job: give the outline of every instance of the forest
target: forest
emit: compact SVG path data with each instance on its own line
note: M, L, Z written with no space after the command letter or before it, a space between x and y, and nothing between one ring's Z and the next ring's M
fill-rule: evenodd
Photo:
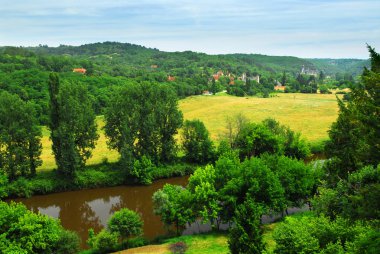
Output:
M180 235L187 225L198 221L209 224L217 232L221 223L229 224L228 236L228 248L231 253L270 253L263 239L262 215L281 214L285 217L272 235L276 244L273 253L375 253L379 250L380 172L380 100L380 56L371 46L369 65L364 61L338 61L342 72L328 73L328 60L310 60L291 57L270 57L258 55L228 55L210 56L193 52L169 53L134 45L107 42L74 47L69 46L25 48L6 47L1 49L0 64L0 199L11 198L79 189L128 184L149 185L156 179L180 175L190 175L187 186L166 185L153 194L154 213L160 216L163 223ZM248 121L243 115L237 115L228 121L228 134L218 144L212 140L203 122L196 119L184 119L178 105L179 97L202 94L206 89L214 94L223 90L238 96L269 96L278 82L287 87L284 92L321 92L325 89L350 88L346 97L338 99L339 114L329 131L329 139L322 148L327 158L322 164L304 163L311 153L308 143L300 134L272 118L257 122ZM0 202L0 250L4 253L79 253L79 239L76 234L63 228L58 220L28 211L23 204ZM89 231L88 245L91 253L104 253L145 245L146 241L141 238L143 221L136 212L124 208L114 213L103 230L99 232ZM115 163L106 162L92 167L86 166L99 137L95 120L98 114L104 115L104 130L109 148L117 151L121 158ZM41 163L41 123L49 128L56 169L43 173L37 171ZM309 206L311 212L299 217L287 217L288 208ZM259 76L261 81L239 78L243 73L248 77ZM367 65L360 74L352 67L356 65ZM78 73L72 70L83 68L87 71ZM179 249L184 248L183 243L177 243Z

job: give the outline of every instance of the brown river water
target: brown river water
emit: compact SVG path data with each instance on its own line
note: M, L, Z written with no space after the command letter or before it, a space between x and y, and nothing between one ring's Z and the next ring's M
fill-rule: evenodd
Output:
M124 186L84 190L67 192L37 196L25 199L15 199L15 201L24 203L30 210L51 216L55 218L59 218L64 228L75 231L78 233L82 240L82 248L86 248L86 241L88 237L88 229L92 228L97 232L105 227L110 216L116 211L122 208L128 208L140 214L144 222L143 232L145 237L151 240L160 235L164 235L166 231L163 224L160 220L159 216L154 215L153 210L152 196L154 192L161 188L167 183L185 186L188 181L188 176L159 180L148 186Z

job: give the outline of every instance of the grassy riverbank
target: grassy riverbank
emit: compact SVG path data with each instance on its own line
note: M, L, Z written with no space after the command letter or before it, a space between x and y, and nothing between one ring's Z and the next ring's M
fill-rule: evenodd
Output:
M136 248L129 249L121 251L114 253L123 254L171 254L170 245L174 243L180 242L184 242L188 247L186 254L218 254L229 253L228 242L228 232L212 232L210 233L206 233L195 235L190 235L177 237L164 240L161 244L154 244ZM281 222L283 220L279 220L279 221L268 224L262 225L263 229L263 241L266 245L266 249L265 253L273 253L276 244L273 238L273 233L276 228ZM297 217L309 216L313 213L309 212L299 212L288 216ZM86 252L82 253L85 254Z
M135 184L134 179L126 176L126 171L117 163L105 163L97 165L87 166L82 170L76 172L74 179L65 178L53 171L39 172L35 177L29 178L25 178L21 177L5 186L5 190L9 198L24 197L29 197L35 195L39 195L59 192L95 188L119 186L125 184ZM165 165L156 167L152 174L152 179L154 180L179 176L189 175L195 170L196 166L194 165L183 163L175 163L177 164Z

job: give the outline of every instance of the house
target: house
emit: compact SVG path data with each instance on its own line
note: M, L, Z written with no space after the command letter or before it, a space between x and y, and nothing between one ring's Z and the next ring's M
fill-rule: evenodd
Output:
M231 76L230 79L229 85L234 85L235 84L234 77Z
M217 81L219 80L220 76L218 74L214 74L213 77L214 80Z
M283 91L284 92L286 88L286 86L278 85L277 84L274 88L275 91Z
M202 92L202 95L213 95L213 93L207 90L206 90Z
M173 76L169 75L167 79L169 81L175 81L176 78Z
M156 64L150 66L152 67L150 68L154 69L158 68L158 65L154 65Z
M86 73L86 69L82 68L75 68L74 67L73 72L84 74Z
M316 69L313 69L306 67L303 65L300 73L303 74L317 77L318 75L318 73Z

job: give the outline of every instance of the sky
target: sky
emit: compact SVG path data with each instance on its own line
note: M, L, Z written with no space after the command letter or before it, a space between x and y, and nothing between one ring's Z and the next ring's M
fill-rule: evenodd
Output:
M380 0L345 1L339 0L221 0L217 1L205 0L116 0L110 1L88 0L0 0L0 46L36 46L40 44L52 46L67 45L80 45L90 43L108 41L127 42L171 52L188 50L213 54L240 53L256 53L270 55L287 55L308 58L368 58L366 43L380 50Z

